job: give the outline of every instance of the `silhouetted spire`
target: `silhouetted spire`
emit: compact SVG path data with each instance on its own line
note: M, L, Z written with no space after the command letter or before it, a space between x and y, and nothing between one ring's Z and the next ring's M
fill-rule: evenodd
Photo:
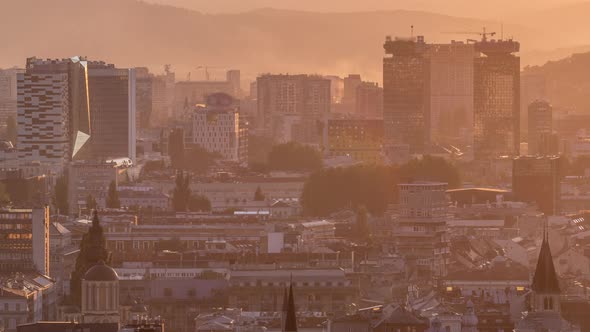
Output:
M93 210L92 226L95 227L99 226L100 224L98 216L98 213L96 209Z
M288 294L287 287L284 287L283 304L282 303L281 314L281 328L285 327L286 315L288 308Z
M546 294L559 294L560 292L559 284L553 261L551 251L549 244L547 226L544 225L543 239L535 272L531 288L537 293Z
M285 316L285 320L283 328L283 332L297 332L298 330L297 328L296 313L294 301L293 290L292 282L289 287L289 291L286 311Z

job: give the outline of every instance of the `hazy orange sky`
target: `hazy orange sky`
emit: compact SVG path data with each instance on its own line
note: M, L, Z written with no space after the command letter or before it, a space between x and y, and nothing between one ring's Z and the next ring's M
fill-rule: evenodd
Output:
M452 15L456 15L487 18L494 18L498 15L507 16L522 14L539 9L545 9L555 6L585 2L580 0L494 0L490 1L478 0L367 0L361 1L357 0L148 0L146 1L172 5L196 10L209 13L238 12L267 7L282 9L287 9L313 11L366 11L403 9L428 11Z

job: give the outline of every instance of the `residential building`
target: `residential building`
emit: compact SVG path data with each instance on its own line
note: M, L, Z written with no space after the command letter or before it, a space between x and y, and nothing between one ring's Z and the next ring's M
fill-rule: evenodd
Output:
M195 105L205 103L208 95L215 93L225 93L235 97L234 94L235 74L231 77L233 81L219 81L215 80L193 81L189 80L176 82L174 90L174 113L178 115L182 114L186 111L190 111Z
M165 66L165 73L161 75L157 75L153 78L152 85L152 113L150 117L150 124L153 126L157 126L166 123L173 113L174 106L175 80L175 73L170 71L169 66Z
M10 117L11 118L16 121L17 115L17 74L25 72L23 71L25 70L16 68L0 69L0 123L5 125Z
M54 280L56 291L58 297L66 296L69 292L70 275L74 270L76 258L79 253L79 248L74 245L72 241L72 233L60 223L56 222L52 222L50 226L50 266L51 268L49 276Z
M360 74L350 74L343 79L343 94L342 103L344 107L348 110L348 114L354 111L357 103L357 88L362 84L362 80Z
M5 272L16 272L35 271L44 275L50 275L49 242L49 207L35 209L0 209L0 271Z
M519 52L520 44L512 40L487 40L485 34L483 39L475 44L475 50L483 55L474 59L474 155L476 159L486 159L504 155L515 156L519 154L520 144L520 58L512 53Z
M44 321L50 321L55 320L56 313L55 308L57 304L57 298L54 288L54 283L50 278L37 272L15 273L8 273L3 270L0 273L0 330L7 332L16 332L19 325Z
M535 202L540 210L547 215L556 215L560 212L559 205L561 194L561 188L560 157L550 156L540 156L536 157L532 156L521 156L514 159L513 164L512 186L515 199L520 201L529 202Z
M394 244L396 252L404 257L414 268L416 273L423 278L442 277L446 276L449 256L449 247L447 235L447 213L449 202L446 194L447 184L435 182L414 182L416 183L399 184L399 191L400 199L398 214L393 220L393 230Z
M318 125L329 115L331 102L330 80L319 76L297 75L264 75L257 78L258 123L262 131L268 136L273 137L276 141L283 142L295 140L302 143L319 144L321 136L321 131ZM293 132L288 136L284 135L285 130ZM294 123L289 123L287 118L292 118Z
M379 87L378 83L368 82L363 82L356 87L355 107L354 114L369 118L374 118L383 119L383 88Z
M360 162L377 164L382 161L381 151L383 143L383 120L349 119L329 119L327 127L327 142L325 145L329 156L350 156L355 160Z
M521 113L521 137L523 140L528 137L528 112L526 112L530 104L538 100L544 100L548 97L547 90L547 81L545 75L522 71L520 77L520 92L521 96L520 99L521 107L520 105Z
M543 147L548 145L546 141L550 139L550 136L553 132L552 106L546 101L537 100L528 105L528 155L544 155L546 151Z
M347 279L343 270L339 269L300 269L296 270L282 269L280 270L236 270L231 272L228 291L229 297L229 307L236 307L248 311L271 311L280 312L285 289L289 282L297 289L297 311L332 312L344 312L349 304L355 302L357 295L357 288Z
M106 197L109 186L113 181L117 182L117 169L115 163L107 162L77 161L69 164L68 183L68 193L69 213L78 215L81 209L87 209L86 203L89 196L93 198L98 202L103 201L100 199Z
M135 123L138 131L150 127L151 122L150 118L153 111L153 87L155 79L153 74L149 72L148 68L144 67L135 67L136 79L136 102Z

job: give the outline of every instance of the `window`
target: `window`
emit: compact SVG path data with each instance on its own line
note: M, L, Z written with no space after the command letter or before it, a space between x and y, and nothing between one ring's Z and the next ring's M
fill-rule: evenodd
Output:
M165 297L171 297L173 294L173 292L171 288L164 288L164 292L163 292Z

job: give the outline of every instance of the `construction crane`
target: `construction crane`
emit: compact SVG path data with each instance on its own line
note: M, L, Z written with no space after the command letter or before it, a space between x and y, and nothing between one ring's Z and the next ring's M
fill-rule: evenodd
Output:
M209 69L224 69L224 67L214 66L210 66L202 65L195 68L196 70L203 69L204 69L205 77L206 81L208 81L210 80L210 76Z
M481 41L487 41L488 37L488 36L492 36L496 35L496 32L488 32L486 31L486 27L483 27L483 32L464 31L460 32L444 32L442 33L451 34L463 34L480 35L481 37ZM472 41L474 42L476 41L472 39L468 39L468 41Z

